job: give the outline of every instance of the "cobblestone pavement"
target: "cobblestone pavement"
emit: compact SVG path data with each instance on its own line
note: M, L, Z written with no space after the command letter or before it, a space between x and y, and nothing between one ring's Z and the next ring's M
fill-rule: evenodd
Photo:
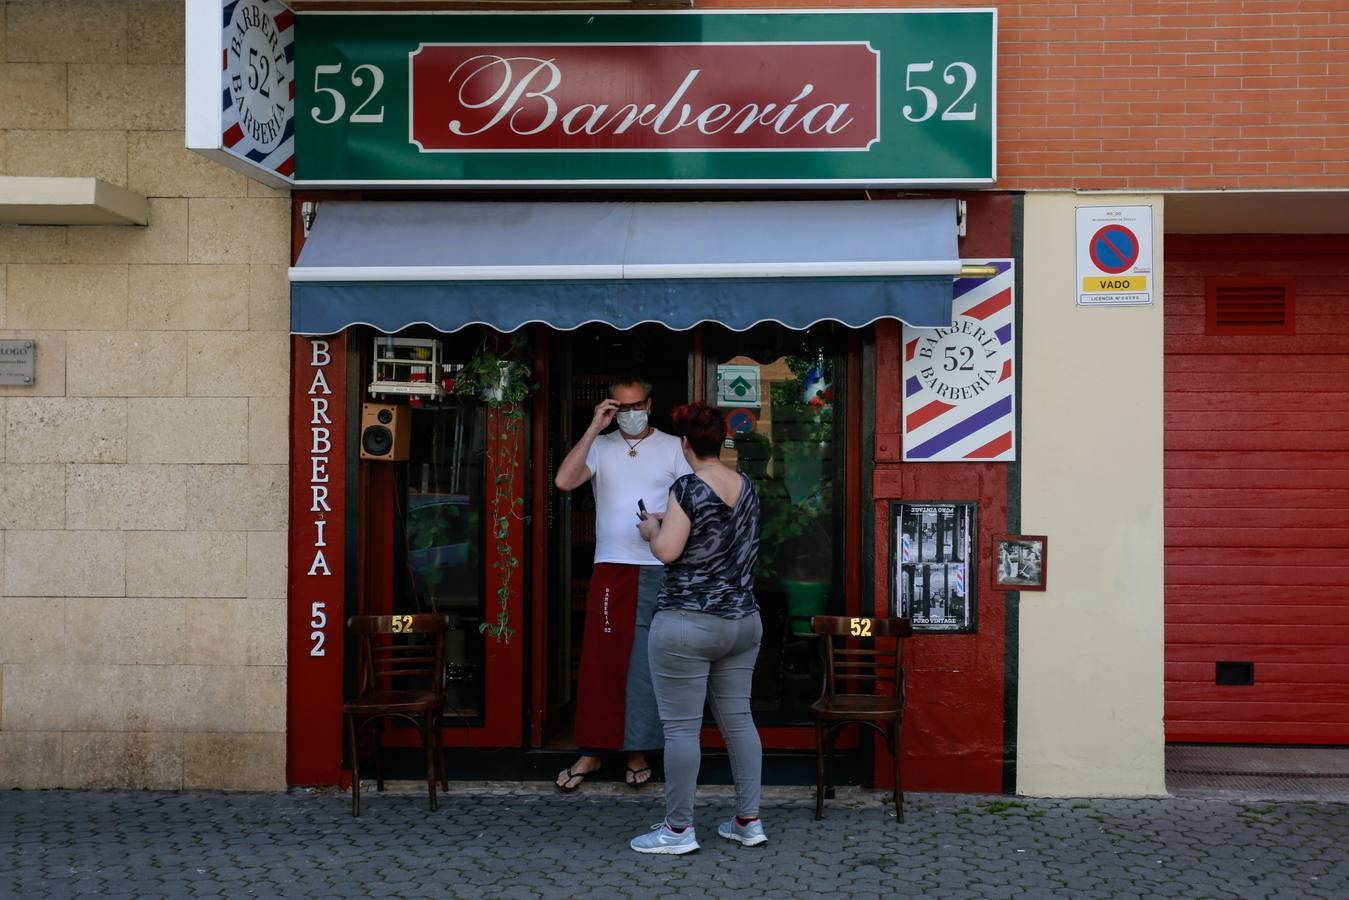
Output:
M628 850L626 841L662 817L659 788L635 793L619 785L586 785L577 795L561 796L533 785L454 785L437 813L429 813L424 796L408 790L364 795L362 817L351 819L347 795L332 790L268 794L16 791L0 793L0 897L417 897L726 896L745 891L768 897L870 896L875 897L1349 897L1349 808L1347 804L1179 799L1044 800L966 795L910 794L904 825L897 825L876 795L847 789L827 805L825 821L814 822L809 788L772 788L765 791L764 819L771 842L746 849L717 838L714 826L732 811L727 788L702 790L697 814L701 853L685 856L643 856Z

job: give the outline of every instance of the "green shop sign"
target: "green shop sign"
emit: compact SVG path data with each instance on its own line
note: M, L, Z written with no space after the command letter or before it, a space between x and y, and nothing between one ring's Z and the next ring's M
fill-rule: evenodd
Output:
M798 12L444 12L299 13L294 16L293 85L294 183L298 186L646 185L927 185L986 184L995 181L996 9Z

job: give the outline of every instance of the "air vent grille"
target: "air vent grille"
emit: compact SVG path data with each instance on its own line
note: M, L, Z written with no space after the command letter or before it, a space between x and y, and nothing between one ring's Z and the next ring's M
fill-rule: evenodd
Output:
M1211 279L1208 288L1206 317L1207 325L1206 332L1211 335L1290 335L1294 333L1293 309L1293 293L1290 283L1276 280L1251 280Z

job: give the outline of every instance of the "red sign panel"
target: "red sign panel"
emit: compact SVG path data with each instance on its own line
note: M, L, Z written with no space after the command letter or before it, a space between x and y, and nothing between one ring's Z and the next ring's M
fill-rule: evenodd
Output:
M865 42L838 43L477 45L423 44L411 55L412 105L411 141L423 151L725 151L865 151L879 139L879 55Z
M322 339L292 338L291 478L287 637L287 783L294 785L322 785L338 783L341 769L344 611L346 424L346 336L342 334Z

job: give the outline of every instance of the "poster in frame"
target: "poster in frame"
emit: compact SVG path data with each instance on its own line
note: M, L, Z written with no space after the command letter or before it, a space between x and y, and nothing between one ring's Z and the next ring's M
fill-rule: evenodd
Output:
M895 501L890 504L891 540L891 607L896 615L909 619L915 633L935 633L965 634L977 632L977 501Z
M1045 591L1047 582L1047 559L1048 537L1043 535L997 534L993 539L992 564L993 568L991 580L994 589L1006 591Z

